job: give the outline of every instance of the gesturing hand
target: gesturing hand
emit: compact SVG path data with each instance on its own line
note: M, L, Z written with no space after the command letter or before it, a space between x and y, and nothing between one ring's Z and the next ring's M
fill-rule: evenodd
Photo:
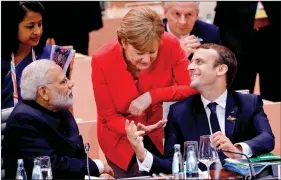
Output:
M182 49L183 49L187 58L188 56L189 58L190 54L194 53L196 49L198 49L201 44L199 40L193 35L191 35L180 39L180 44Z
M158 129L163 127L163 125L168 121L166 120L160 120L156 123L151 125L147 125L147 126L140 123L137 124L137 129L143 131L147 134L148 134Z
M147 92L143 94L139 96L139 97L132 101L129 107L129 110L132 115L136 115L138 116L142 115L145 110L150 106L152 101L151 96L149 92Z
M127 135L127 137L137 157L140 161L142 161L144 160L146 155L146 151L144 147L143 140L142 134L143 135L146 133L143 131L137 131L137 127L134 123L134 121L131 121L129 124L129 120L126 120L125 124L125 128Z

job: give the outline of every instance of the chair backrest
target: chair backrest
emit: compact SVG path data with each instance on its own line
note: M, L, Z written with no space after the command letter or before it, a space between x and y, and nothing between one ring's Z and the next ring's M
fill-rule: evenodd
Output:
M162 119L168 120L167 119L170 108L171 105L177 102L178 101L174 101L172 102L163 102L163 115Z
M6 127L6 123L10 115L13 110L13 106L12 108L2 109L1 112L1 144L2 144L4 136L3 133ZM3 165L3 158L1 158L1 179L5 178L5 171ZM1 150L2 152L2 148L1 146Z

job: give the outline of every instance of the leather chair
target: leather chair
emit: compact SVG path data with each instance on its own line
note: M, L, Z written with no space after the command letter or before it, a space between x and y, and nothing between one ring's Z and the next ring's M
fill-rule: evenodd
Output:
M1 112L1 144L3 141L4 136L3 133L6 127L6 123L8 119L8 118L13 110L13 106L12 108L2 109ZM3 158L1 158L1 179L5 178L5 170L3 166ZM1 150L2 152L2 148L1 146Z

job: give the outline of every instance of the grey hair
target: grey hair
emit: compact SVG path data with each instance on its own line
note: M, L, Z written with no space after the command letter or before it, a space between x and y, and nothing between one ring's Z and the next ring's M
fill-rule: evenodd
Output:
M48 84L48 79L46 75L50 68L56 65L52 60L44 59L40 59L42 60L37 60L28 65L23 71L21 78L20 84L21 92L21 96L23 100L36 100L37 96L37 91L40 86L43 86Z
M177 1L180 2L195 2L197 5L197 9L199 12L199 9L200 1ZM170 2L175 2L173 1L167 1L166 3L165 1L164 8L168 8L168 6Z

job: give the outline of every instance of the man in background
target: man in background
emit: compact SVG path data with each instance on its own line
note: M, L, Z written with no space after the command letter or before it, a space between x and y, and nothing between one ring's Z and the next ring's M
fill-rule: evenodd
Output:
M194 53L194 52L201 44L206 43L214 43L219 44L221 43L220 38L219 28L217 26L203 22L203 21L198 20L199 10L199 2L166 2L164 8L165 18L163 21L165 26L165 30L170 33L177 37L180 41L182 49L185 51L186 57L190 57L188 58L191 59L190 55Z

